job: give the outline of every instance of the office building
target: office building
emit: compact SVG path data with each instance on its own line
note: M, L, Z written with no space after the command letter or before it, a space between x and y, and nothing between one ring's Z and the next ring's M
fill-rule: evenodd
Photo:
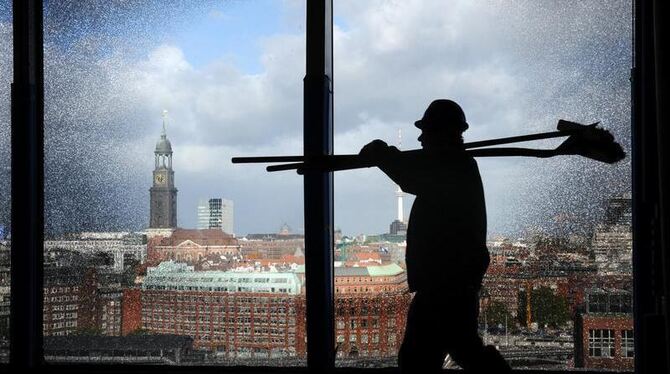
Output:
M198 207L198 229L220 229L229 234L234 234L234 204L232 200L230 200L219 198L211 198L207 200L200 200Z

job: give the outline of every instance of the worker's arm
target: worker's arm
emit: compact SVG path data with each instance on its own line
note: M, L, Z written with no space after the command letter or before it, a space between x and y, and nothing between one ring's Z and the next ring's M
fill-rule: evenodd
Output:
M364 146L359 153L361 157L370 161L377 166L397 184L400 186L403 191L415 195L424 188L430 186L434 181L430 176L430 172L426 158L422 151L402 152L393 146L390 146L382 140L377 139Z

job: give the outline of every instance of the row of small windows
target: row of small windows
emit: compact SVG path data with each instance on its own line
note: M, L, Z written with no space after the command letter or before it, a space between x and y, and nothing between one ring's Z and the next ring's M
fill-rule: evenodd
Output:
M615 330L611 329L589 329L589 357L615 357ZM620 348L621 352L621 357L631 358L634 357L634 345L633 330L621 330L621 344Z
M380 343L380 338L379 334L373 334L369 341L369 334L360 334L360 343L368 344L369 342L374 343ZM395 334L391 334L387 336L387 342L393 344L398 340ZM358 342L359 336L354 334L349 334L349 342L353 343ZM337 335L337 343L345 343L345 335Z
M258 288L250 287L213 287L195 286L173 285L145 285L144 289L149 290L168 290L191 291L227 292L247 292L270 293L287 293L292 291L291 289L280 287L281 288L271 287Z
M62 305L52 305L51 308L52 311L76 310L78 309L78 305L74 304L70 304L64 305L60 304Z
M43 299L44 301L55 302L61 302L78 301L78 297L77 295L67 296L52 296L50 297L45 294Z
M394 291L394 287L378 287L372 288L364 287L366 288L361 287L360 292L389 292ZM344 293L351 292L355 293L359 292L359 287L336 287L336 293Z
M54 329L58 329L68 327L77 327L77 321L67 321L65 322L55 322L51 324L51 328ZM58 334L53 334L56 335Z
M150 282L182 282L201 282L208 283L216 281L216 282L229 283L284 283L293 284L293 278L216 278L210 277L200 278L164 276L153 276L146 281Z
M380 307L374 306L370 308L365 305L358 307L352 306L347 308L346 306L338 306L336 309L336 315L341 316L347 314L354 316L364 316L369 314L376 315L382 314Z
M377 283L378 282L382 283L391 281L391 278L386 278L374 277L370 276L368 277L354 278L350 277L336 276L335 278L335 282L338 283L354 283L373 282Z
M179 295L170 294L166 295L161 293L155 294L143 295L143 299L147 304L151 304L159 302L173 303L175 302L204 303L209 304L209 303L234 305L247 304L280 304L278 305L288 304L293 302L293 298L289 296L287 297L236 297L236 295L224 296L198 295L187 295L177 294Z
M51 315L51 319L54 320L70 319L74 319L78 317L78 314L75 312L71 312L73 313L55 313Z
M370 327L375 328L379 327L379 322L378 318L373 318L368 321L368 319L351 319L348 324L350 329L362 328L366 328ZM346 325L345 321L339 318L336 323L338 329L344 329ZM392 328L396 327L396 319L389 319L387 322L387 327Z
M182 314L191 314L195 315L197 311L200 314L211 314L209 313L223 314L227 313L232 314L242 315L244 314L249 315L253 312L254 314L261 315L269 314L272 315L283 315L287 313L295 314L295 308L291 307L256 307L252 309L251 307L236 307L232 306L229 308L222 306L212 306L202 305L198 308L193 305L187 305L183 307L168 305L147 309L146 312L151 313L158 315L176 313L178 312Z
M70 287L66 286L67 287L51 287L48 292L49 293L53 294L58 293L67 293L71 291L74 292L79 292L79 287L77 286Z
M189 316L174 316L176 317L156 315L151 317L144 315L142 318L143 321L151 322L152 321L157 321L164 322L162 321L193 322L211 322L215 324L223 324L227 323L232 325L239 324L251 324L252 322L255 324L273 324L273 325L290 323L291 325L295 325L295 318L291 318L287 319L283 318L261 318L239 317L231 317L227 318L222 316L217 318L217 317L210 318L210 316L203 316L197 317L193 315Z
M588 295L587 306L587 312L592 313L632 313L632 296L626 293L624 294L592 294Z
M228 335L257 335L280 336L285 336L296 333L294 327L282 328L262 327L241 326L229 327L219 326L204 330L202 329L196 329L194 325L172 323L168 324L145 322L144 326L152 330L171 329L177 329L193 331L195 336L195 331L199 331L199 335L205 332L210 332L217 336Z

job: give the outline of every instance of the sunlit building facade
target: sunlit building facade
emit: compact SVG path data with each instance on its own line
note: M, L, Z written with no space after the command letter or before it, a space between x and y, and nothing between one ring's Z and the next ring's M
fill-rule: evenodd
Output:
M195 348L205 349L227 358L264 358L296 356L305 352L304 310L301 293L301 282L295 273L256 273L213 271L194 271L193 266L169 261L161 263L158 267L149 268L140 292L140 312L141 329L154 334L173 334L193 337ZM128 299L130 308L133 302Z
M406 273L397 263L379 266L351 267L335 267L335 308L336 342L337 356L341 358L372 357L396 357L403 338L407 311L411 298L406 281Z

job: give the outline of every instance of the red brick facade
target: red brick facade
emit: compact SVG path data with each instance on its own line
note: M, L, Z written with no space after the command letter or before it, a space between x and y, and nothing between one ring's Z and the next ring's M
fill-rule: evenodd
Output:
M142 308L141 297L141 289L123 289L122 305L121 334L124 336L140 330L142 326L141 323L141 312Z
M74 269L73 268L45 268L45 279L43 301L43 336L60 336L69 335L81 332L93 332L98 327L97 316L96 274L95 269Z
M168 290L141 290L141 328L153 334L167 334L186 335L194 338L194 347L217 352L228 357L265 357L305 355L305 321L303 296L298 295L239 292L231 293L226 292L198 291L189 292Z
M335 301L335 320L337 357L388 357L397 356L400 344L403 340L407 311L412 297L408 292L386 292L370 293L362 295L337 295Z
M630 346L629 356L632 351L632 341L625 341L626 334L632 340L633 320L632 314L613 315L601 314L595 315L585 314L579 316L576 324L575 343L576 350L575 355L575 366L592 369L613 369L623 371L632 371L634 367L634 357L626 357L626 346ZM603 349L601 340L606 340L605 347L610 349Z
M188 263L190 265L196 265L202 260L211 255L218 255L231 256L239 254L240 250L237 239L217 229L206 229L202 230L188 229L176 229L169 238L156 237L149 241L147 248L147 260L151 263L157 264L162 261L171 260Z

